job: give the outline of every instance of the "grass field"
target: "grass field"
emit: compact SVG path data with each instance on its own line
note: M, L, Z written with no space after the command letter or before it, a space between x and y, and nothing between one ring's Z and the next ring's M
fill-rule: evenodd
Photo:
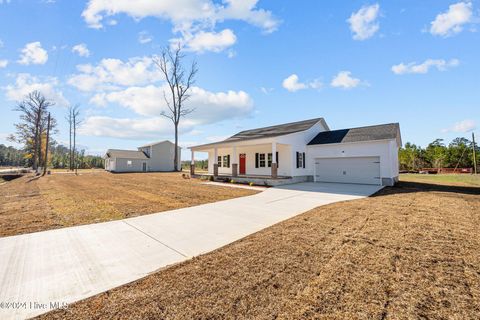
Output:
M400 174L400 180L403 181L440 184L445 184L461 186L480 186L480 175L462 174L428 174L430 175L422 174Z
M35 180L29 175L0 185L0 236L6 236L70 226L107 221L202 204L256 193L256 191L242 189L203 185L198 179L183 179L181 173L167 173L113 174L107 173L102 170L82 171L79 176L69 173L54 173Z
M85 319L120 318L151 319L457 319L477 319L480 312L480 203L480 188L410 182L401 182L397 187L387 188L371 198L333 204L315 209L217 250L158 272L143 279L74 304L70 308L43 315L44 319Z

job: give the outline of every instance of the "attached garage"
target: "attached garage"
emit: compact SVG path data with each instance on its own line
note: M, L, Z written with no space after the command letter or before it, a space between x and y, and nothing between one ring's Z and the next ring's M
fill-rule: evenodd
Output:
M317 182L353 183L360 184L364 184L381 185L380 168L380 157L357 157L335 158L315 158L314 179Z
M390 124L338 130L326 131L317 134L307 145L307 162L313 164L313 181L320 182L353 183L392 186L398 181L398 150L401 145L400 130L398 123Z

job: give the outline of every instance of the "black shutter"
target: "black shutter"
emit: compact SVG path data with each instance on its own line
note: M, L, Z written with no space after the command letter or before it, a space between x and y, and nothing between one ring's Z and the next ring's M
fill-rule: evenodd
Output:
M259 155L257 152L255 155L255 168L259 168Z
M305 156L305 152L304 152L302 157L303 161L303 168L305 168L305 160L306 162Z
M299 168L300 167L299 162L299 152L296 152L296 168Z
M276 152L276 157L277 169L279 166L279 161L278 152Z
M228 160L227 164L228 162L228 168L230 168L230 155L227 156L227 162Z

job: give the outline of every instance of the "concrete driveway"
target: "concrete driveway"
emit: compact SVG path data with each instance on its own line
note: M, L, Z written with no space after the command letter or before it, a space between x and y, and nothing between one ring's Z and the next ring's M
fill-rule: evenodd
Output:
M0 319L10 319L31 317L88 297L143 277L162 268L221 247L267 227L319 206L335 202L356 199L368 196L379 190L379 186L322 183L303 183L267 189L256 195L122 220L61 229L16 236L0 238L0 305Z

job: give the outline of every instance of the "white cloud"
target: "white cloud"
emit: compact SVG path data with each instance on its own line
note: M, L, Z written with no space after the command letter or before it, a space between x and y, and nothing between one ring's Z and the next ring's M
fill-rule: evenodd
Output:
M146 31L140 31L138 35L138 42L141 44L145 44L149 43L153 40L153 36L152 36Z
M187 117L197 124L208 124L224 120L228 118L242 118L249 115L253 110L253 102L249 95L244 91L210 92L198 87L191 87L190 100L187 100L186 107L195 108L195 111ZM168 110L164 100L164 92L168 92L167 86L159 86L149 85L144 87L130 87L123 90L115 91L107 93L101 93L94 95L89 102L100 106L104 106L110 103L115 103L121 106L126 107L143 116L156 116L160 115L162 111Z
M48 59L48 54L46 50L42 48L40 42L34 42L30 43L27 43L23 49L21 49L21 54L18 63L25 65L36 64L45 64Z
M41 92L46 98L55 102L59 106L67 106L70 104L63 95L63 93L57 88L59 84L57 79L53 77L38 78L27 73L18 74L14 84L3 87L3 89L8 100L15 101L19 101L23 100L25 96L31 92L36 90Z
M407 63L408 64L402 63L395 65L391 68L392 72L398 75L407 74L424 74L428 73L431 68L436 68L440 71L444 71L449 68L458 66L460 62L458 59L452 59L448 61L441 59L428 59L420 64L416 64L415 62Z
M356 78L352 77L350 71L341 71L332 79L331 84L331 86L334 87L348 89L354 88L361 84L361 80Z
M271 12L263 9L257 9L256 6L259 0L225 0L226 6L222 6L220 10L218 15L220 19L231 19L242 20L247 22L264 30L264 32L269 33L276 31L280 22L275 18L273 16Z
M323 83L318 79L316 79L310 82L309 83L309 87L313 89L319 89L323 87Z
M265 94L267 95L274 91L274 88L260 87L260 91Z
M132 110L137 114L144 117L138 119L126 118L121 119L102 116L92 116L87 118L80 131L83 134L88 135L135 139L151 139L163 135L173 134L171 121L160 114L167 109L164 100L163 92L168 89L164 86L157 87L150 85L145 87L131 87L124 90L97 94L89 102L99 105L114 103ZM222 121L226 119L245 118L253 112L253 102L247 93L240 91L230 91L213 93L197 87L192 87L191 97L187 102L186 107L196 108L194 112L183 118L180 124L182 133L194 132L198 125L210 124Z
M379 29L379 24L377 21L379 14L380 7L378 3L373 5L368 6L364 6L358 11L353 13L347 21L350 25L350 29L353 33L353 39L358 40L365 40L372 37Z
M236 52L232 49L230 49L229 51L228 49L227 56L229 58L234 58L236 56Z
M103 28L102 22L104 18L124 13L137 20L147 17L155 17L171 21L174 33L180 33L182 37L171 40L176 41L180 39L201 41L201 43L210 42L208 46L201 44L195 44L206 51L210 48L218 51L227 47L226 43L231 43L234 39L232 30L218 32L214 31L216 24L228 20L240 20L260 28L266 33L271 33L278 28L279 22L271 12L257 7L258 0L225 0L221 3L213 0L180 0L142 1L118 0L114 1L98 0L90 0L82 15L89 27L96 28ZM219 40L223 43L218 46L211 43L212 38L215 41Z
M291 92L295 92L299 90L302 90L307 88L307 85L304 83L299 82L299 77L295 74L290 75L290 76L283 80L282 85L284 88Z
M179 43L185 46L187 50L202 53L206 51L220 52L236 43L236 37L232 30L228 29L225 29L220 32L210 32L200 31L193 35L185 33L183 38L172 39L171 42L175 47Z
M5 68L8 64L8 60L4 60L0 59L0 68Z
M230 19L241 20L261 28L267 32L272 32L278 27L279 21L273 17L270 11L256 8L258 0L225 0L222 5L210 0L174 0L152 1L139 1L133 2L129 0L118 0L114 1L96 0L90 0L87 7L82 14L89 27L96 28L102 28L102 20L106 17L124 13L138 20L150 16L171 20L176 28L183 28L187 25L191 25L195 23L205 23L214 24L218 21Z
M92 91L113 90L118 89L118 86L127 86L142 85L158 81L164 78L162 74L154 64L151 58L147 57L136 57L124 62L118 59L103 59L95 66L90 64L78 65L77 69L80 73L70 77L68 83L82 91Z
M323 85L321 81L317 79L307 83L303 83L299 81L299 77L295 74L290 75L290 76L283 80L282 85L285 89L291 92L295 92L301 90L310 88L315 89L320 89Z
M86 118L84 122L79 129L79 133L83 135L109 137L128 139L155 139L163 135L168 135L172 133L172 126L170 120L163 117L154 117L137 119L125 118L115 118L103 116L92 116ZM183 130L189 130L193 127L187 122L182 122L181 125Z
M473 14L472 13L472 4L469 0L468 2L460 2L450 5L448 11L437 15L434 21L431 22L430 33L434 35L442 36L446 37L458 33L462 31L464 25L471 22Z
M82 57L88 57L90 56L90 52L86 44L84 43L83 43L75 45L72 49L72 53L73 52L77 54Z
M445 133L450 132L464 133L469 132L475 130L477 127L475 120L468 119L455 123L452 127L441 130Z

